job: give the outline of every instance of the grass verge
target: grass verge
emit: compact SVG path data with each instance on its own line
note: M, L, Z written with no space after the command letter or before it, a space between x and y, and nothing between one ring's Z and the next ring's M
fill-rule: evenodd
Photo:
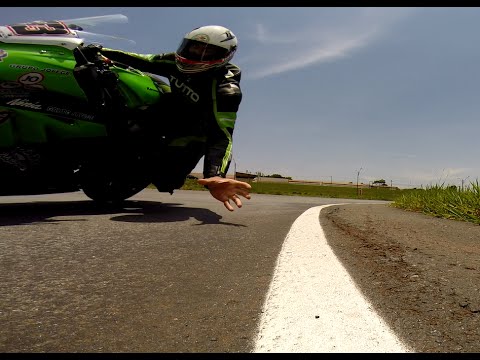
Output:
M421 189L393 189L380 187L376 188L364 188L357 192L357 187L351 187L308 185L281 183L252 183L251 194L262 194L292 196L301 196L331 198L336 198L392 201L391 206L432 216L480 224L480 185L477 180L464 190L454 186L436 185ZM187 179L181 190L189 190L208 191L200 185L193 179Z
M381 200L392 201L402 194L412 190L406 190L378 188L370 188L362 189L358 195L356 187L349 187L310 185L306 185L282 183L274 183L262 182L260 183L251 183L252 188L251 193L256 194L282 195L289 196L304 196L315 197L356 199L375 200ZM182 189L185 190L207 190L202 186L197 184L196 180L187 179Z
M435 185L422 190L415 190L398 197L392 205L393 206L407 210L424 213L432 216L469 222L480 224L480 187L478 180L465 190L463 190L455 186Z

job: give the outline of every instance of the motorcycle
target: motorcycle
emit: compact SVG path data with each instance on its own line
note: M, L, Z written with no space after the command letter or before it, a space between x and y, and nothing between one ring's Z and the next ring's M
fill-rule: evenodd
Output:
M82 191L91 199L98 202L120 202L138 193L152 183L150 150L159 144L152 143L150 147L135 146L140 142L130 142L139 122L139 111L160 103L162 96L170 91L170 86L159 77L104 59L86 45L82 20L76 23L56 20L52 21L37 21L0 26L0 195L26 195ZM88 18L84 18L83 23L90 24ZM160 143L162 137L159 133L157 138Z

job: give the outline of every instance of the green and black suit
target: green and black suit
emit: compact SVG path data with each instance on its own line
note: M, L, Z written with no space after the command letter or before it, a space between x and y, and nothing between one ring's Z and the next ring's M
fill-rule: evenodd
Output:
M169 53L153 55L130 53L111 49L103 48L100 53L115 62L123 63L144 72L152 73L169 79L171 92L162 98L163 100L156 111L164 128L168 128L167 146L169 154L160 165L159 176L167 177L173 175L177 180L170 187L178 188L182 186L186 176L192 171L203 155L204 163L203 174L205 178L216 176L225 177L230 164L232 153L232 137L238 109L242 98L240 86L241 71L239 67L229 63L225 66L200 73L188 74L180 72L175 63L175 53Z

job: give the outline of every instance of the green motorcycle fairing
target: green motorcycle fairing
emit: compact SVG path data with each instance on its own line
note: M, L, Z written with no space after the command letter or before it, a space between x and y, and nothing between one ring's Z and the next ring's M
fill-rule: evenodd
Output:
M22 144L33 144L46 143L51 139L66 140L74 138L106 137L105 119L98 119L88 103L85 94L78 84L73 74L76 63L72 49L63 46L43 44L7 43L0 38L0 149ZM168 85L157 81L149 75L134 69L118 67L114 65L109 69L118 75L118 89L123 96L127 107L134 109L157 103L163 93L171 91Z

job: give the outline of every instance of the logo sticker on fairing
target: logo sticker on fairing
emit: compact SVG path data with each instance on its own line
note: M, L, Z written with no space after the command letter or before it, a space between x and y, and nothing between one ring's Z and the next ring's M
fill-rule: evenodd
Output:
M40 73L35 72L32 72L24 74L18 78L18 82L24 85L31 85L40 83L44 79L44 75Z
M22 107L35 110L40 110L42 109L42 105L38 102L33 103L27 99L22 99L18 98L5 103L8 105L19 107Z
M18 82L8 81L4 82L0 82L0 98L8 98L23 97L28 94L32 91L39 91L44 89L43 85L38 84L28 85L22 84Z
M13 69L20 70L24 70L39 71L44 72L49 74L62 75L69 75L72 73L70 72L65 70L50 68L39 68L35 66L18 64L10 64L9 67Z
M73 34L70 30L66 24L60 21L35 21L30 23L23 23L15 24L7 26L7 27L14 35L21 36L25 35L29 36L36 35L71 35Z
M0 49L0 62L4 61L3 60L4 57L5 59L8 55L8 52L2 49Z

